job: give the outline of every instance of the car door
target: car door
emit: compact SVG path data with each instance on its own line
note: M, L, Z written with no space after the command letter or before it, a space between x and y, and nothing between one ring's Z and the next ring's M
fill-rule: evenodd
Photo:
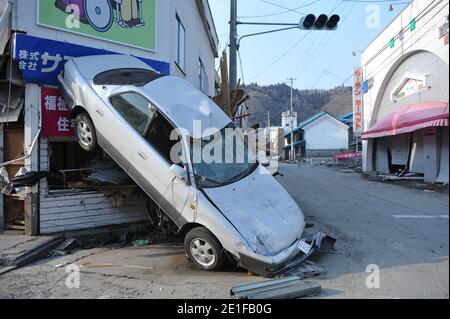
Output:
M130 159L139 135L133 127L133 123L137 121L136 116L141 122L145 122L149 120L149 116L146 112L149 104L143 101L139 101L131 92L114 92L111 96L111 91L105 90L92 95L89 99L90 107L90 115L95 125L99 145L126 171L129 167L130 163Z
M146 131L136 144L134 153L131 159L131 163L129 173L136 181L148 194L169 216L175 222L179 222L178 219L185 208L195 212L196 208L195 202L196 190L188 181L177 179L170 170L171 165L177 164L184 167L183 163L179 162L177 156L181 147L180 138L171 140L172 131L175 129L165 116L158 112Z

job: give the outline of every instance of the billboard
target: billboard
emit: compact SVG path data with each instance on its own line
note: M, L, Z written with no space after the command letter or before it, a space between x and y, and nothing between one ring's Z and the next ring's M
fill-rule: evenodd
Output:
M38 0L38 24L44 26L91 37L152 51L156 50L156 0L42 0Z

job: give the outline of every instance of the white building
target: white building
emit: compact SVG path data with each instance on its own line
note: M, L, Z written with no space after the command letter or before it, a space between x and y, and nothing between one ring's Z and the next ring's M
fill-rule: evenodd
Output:
M349 146L349 133L350 127L327 112L322 112L300 123L298 127L294 129L294 146L296 155L299 155L303 158L333 158L335 155L348 152ZM291 148L290 143L290 134L285 133L285 137L288 141L286 146L284 147L288 152Z
M406 7L380 34L362 53L362 68L365 81L363 115L364 122L363 171L387 173L410 172L423 174L426 181L435 182L448 182L448 136L449 65L448 27L449 1L416 0Z
M91 161L105 158L105 154L96 154L97 158L81 151L74 140L69 116L64 111L64 103L60 103L60 94L56 84L56 76L63 70L64 61L73 57L111 53L131 54L140 58L160 72L183 77L210 96L214 96L216 79L215 60L218 56L218 39L208 0L109 0L105 1L57 0L0 0L1 49L0 70L0 103L10 100L9 108L0 107L0 116L0 126L0 163L15 160L4 167L10 180L22 167L28 172L37 171L51 172L35 186L26 188L21 196L12 194L0 196L0 232L5 221L17 219L20 224L24 221L27 234L43 234L117 224L137 222L147 219L144 198L135 192L110 192L82 189L67 180L77 169L89 167ZM12 51L14 56L12 78L8 79L10 62L8 46L3 46L12 28ZM10 83L12 87L12 97L7 96ZM19 160L23 155L31 154Z

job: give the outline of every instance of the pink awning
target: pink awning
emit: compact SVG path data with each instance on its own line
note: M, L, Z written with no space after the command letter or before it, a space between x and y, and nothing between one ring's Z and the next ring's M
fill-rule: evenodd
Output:
M448 102L426 102L413 105L405 106L376 123L372 128L362 134L362 139L369 139L387 136L392 136L417 131L428 127L449 126L449 106Z

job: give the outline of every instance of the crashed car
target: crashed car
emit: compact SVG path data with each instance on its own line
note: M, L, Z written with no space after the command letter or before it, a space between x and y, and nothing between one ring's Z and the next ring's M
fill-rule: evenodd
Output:
M258 161L235 161L223 163L214 163L193 159L195 151L204 151L212 146L205 142L213 136L220 136L228 129L235 129L232 121L209 97L185 80L178 77L161 75L136 57L122 55L78 57L67 62L58 80L65 99L75 119L77 141L84 150L91 151L98 145L119 164L178 227L180 233L185 235L185 246L187 258L205 270L219 270L230 255L241 267L262 275L272 275L278 273L306 254L301 238L305 225L303 213L291 196ZM251 152L243 135L235 133L234 149L243 149L244 156ZM220 149L226 142L224 138L213 138L213 143ZM175 154L182 160L178 164L173 159ZM200 125L205 131L196 130Z

